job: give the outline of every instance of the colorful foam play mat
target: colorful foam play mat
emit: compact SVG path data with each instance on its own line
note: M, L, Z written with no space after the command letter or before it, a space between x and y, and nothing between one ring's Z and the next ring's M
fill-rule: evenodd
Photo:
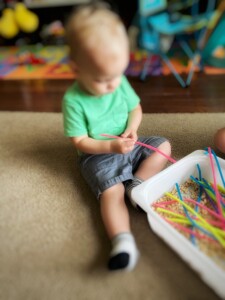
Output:
M75 75L69 65L68 52L67 46L52 46L32 45L34 46L12 47L0 47L0 79L8 80L25 79L74 79ZM132 52L130 56L130 63L126 71L127 76L139 77L143 70L148 55L146 51L137 50ZM146 69L146 74L150 76L169 75L171 71L161 58L159 55L152 55ZM189 72L191 62L184 55L182 56L174 51L168 54L168 58L178 73L180 74ZM225 67L221 68L220 66L204 65L204 72L208 74L225 74Z

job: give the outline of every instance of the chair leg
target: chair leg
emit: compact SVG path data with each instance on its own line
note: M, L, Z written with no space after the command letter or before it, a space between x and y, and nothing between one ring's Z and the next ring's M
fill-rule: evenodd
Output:
M206 27L205 29L201 29L203 30L201 31L197 42L197 48L192 58L192 64L186 81L186 85L189 86L190 86L194 72L196 66L199 65L202 71L204 67L201 63L202 51L202 50L204 46L206 37L207 29Z
M186 86L186 84L182 78L175 69L174 67L168 58L165 54L161 54L161 56L163 60L167 65L173 74L174 76L183 88L187 87Z
M189 72L188 75L186 82L186 85L189 86L190 86L194 72L195 68L198 64L199 58L199 53L195 53L195 54L192 60L192 64Z
M185 53L188 57L190 59L192 59L194 54L193 53L192 49L191 48L187 42L183 40L179 40L179 42L178 40L179 44Z
M145 80L148 72L149 66L151 61L152 55L149 53L143 67L142 71L140 75L140 79L143 81Z
M201 71L205 70L204 69L204 65L202 62L202 51L205 45L205 44L207 37L207 33L208 27L206 26L205 28L200 31L199 36L197 42L197 49L192 59L192 64L186 81L186 85L189 86L190 86L194 72L195 68L195 66L199 65ZM206 11L208 12L213 11L214 8L215 10L216 2L215 0L209 0L208 3Z

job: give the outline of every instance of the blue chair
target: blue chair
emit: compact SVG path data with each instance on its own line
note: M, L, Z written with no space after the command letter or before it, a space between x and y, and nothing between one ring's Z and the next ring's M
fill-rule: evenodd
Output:
M191 69L187 82L185 82L175 69L168 57L167 54L172 45L175 38L178 38L180 45L187 55L194 61L193 63L194 67L196 63L196 55L188 44L185 35L189 35L194 32L199 32L199 41L202 37L201 31L206 27L212 14L211 6L203 13L194 15L185 15L178 13L177 9L180 5L174 5L169 7L166 0L139 0L139 11L136 17L136 22L139 29L138 44L140 48L144 49L148 52L148 56L143 68L140 78L144 80L146 77L151 58L153 54L159 55L169 68L182 87L189 85L193 74Z
M218 68L225 68L225 61L224 57L215 57L213 54L217 47L221 46L221 47L225 48L225 33L224 35L225 27L225 12L223 12L219 18L219 19L215 27L212 31L210 35L208 36L207 41L202 52L202 56L203 64L207 64Z

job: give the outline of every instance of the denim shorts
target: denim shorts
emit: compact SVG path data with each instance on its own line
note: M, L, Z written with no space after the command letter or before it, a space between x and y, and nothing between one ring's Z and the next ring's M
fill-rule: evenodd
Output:
M119 183L132 179L135 172L139 166L141 162L152 154L153 150L139 145L135 145L134 149L130 152L126 154L93 154L82 154L79 161L81 169L81 172L84 178L98 199L103 191ZM167 140L163 137L153 136L144 138L146 137L140 137L138 141L152 146L156 148L161 144Z

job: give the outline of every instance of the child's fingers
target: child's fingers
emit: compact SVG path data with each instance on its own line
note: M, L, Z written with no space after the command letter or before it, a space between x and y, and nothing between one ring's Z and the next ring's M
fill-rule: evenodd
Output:
M120 136L123 138L129 138L135 141L137 141L137 134L134 132L130 131L128 132L129 131L125 132Z
M123 144L124 142L127 146L131 146L135 144L135 141L133 139L129 138L123 138Z

